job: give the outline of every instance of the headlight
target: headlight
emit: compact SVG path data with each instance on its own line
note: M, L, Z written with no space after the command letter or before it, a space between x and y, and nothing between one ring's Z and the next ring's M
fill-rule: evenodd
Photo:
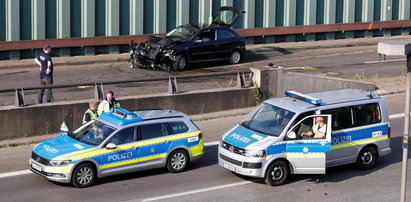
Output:
M71 160L51 160L50 163L51 165L56 166L65 166L69 164L70 164Z
M134 54L134 50L130 50L129 53L130 55Z
M245 152L245 156L250 157L264 157L265 155L265 151L263 150L256 151L254 150L246 150Z

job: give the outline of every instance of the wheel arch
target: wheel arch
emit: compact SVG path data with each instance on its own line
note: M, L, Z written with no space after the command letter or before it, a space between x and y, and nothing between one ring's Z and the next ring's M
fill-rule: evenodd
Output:
M82 160L76 163L73 167L71 172L71 176L72 176L75 169L79 166L83 164L87 163L91 164L96 172L96 177L99 178L100 174L100 170L97 165L98 165L96 161L92 159L85 159L83 160Z
M263 173L264 173L263 177L265 178L267 174L267 170L274 162L281 161L285 162L289 169L289 172L292 173L294 172L294 166L289 162L285 156L281 156L281 157L271 159L269 162L268 161L264 167Z

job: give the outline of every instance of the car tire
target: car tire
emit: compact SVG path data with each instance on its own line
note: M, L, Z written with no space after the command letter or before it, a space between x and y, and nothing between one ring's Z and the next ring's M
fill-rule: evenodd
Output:
M179 149L172 152L169 156L167 162L167 168L169 172L174 173L178 173L184 170L186 167L188 163L189 159L187 154L188 153L183 150Z
M358 155L356 163L356 165L359 169L364 170L369 170L373 168L376 162L378 155L377 157L377 152L375 148L370 146L366 146L368 147L363 148Z
M173 69L176 71L182 71L186 69L187 69L188 65L187 58L183 55L179 55L175 57L177 58L176 59L174 63L173 64Z
M90 186L93 182L96 177L96 172L94 167L89 163L83 163L76 167L72 175L72 183L75 187L80 188L84 188Z
M283 185L288 178L289 174L289 169L287 163L283 161L279 160L280 161L276 161L271 164L268 169L265 177L265 181L268 185L275 186Z
M229 62L232 64L238 64L240 62L241 58L241 52L238 50L233 50L229 57Z

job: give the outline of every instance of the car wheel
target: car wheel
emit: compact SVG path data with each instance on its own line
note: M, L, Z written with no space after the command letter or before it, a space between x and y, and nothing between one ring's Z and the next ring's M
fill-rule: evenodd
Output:
M266 174L265 181L266 183L272 186L278 186L283 184L287 179L289 175L289 170L287 164L283 161L276 161L270 165L268 169Z
M176 173L180 172L184 170L188 163L188 156L186 152L182 150L175 150L170 154L168 159L167 162L167 168L169 172Z
M75 168L72 177L72 183L75 187L82 188L90 186L93 182L96 176L95 170L93 166L89 163L85 163L80 165Z
M240 51L236 50L235 50L230 54L229 61L231 64L235 64L239 63L241 59L241 55Z
M373 147L368 146L368 147L363 148L358 155L356 163L357 167L362 170L368 170L373 168L376 162L377 158L377 152L375 148Z
M174 70L177 71L182 71L186 69L187 67L188 66L186 57L182 55L178 55L177 57L176 55L176 59L173 65Z

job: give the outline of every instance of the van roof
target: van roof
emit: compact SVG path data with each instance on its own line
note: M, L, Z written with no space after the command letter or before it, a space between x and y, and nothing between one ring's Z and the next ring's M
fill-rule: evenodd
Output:
M354 89L343 89L339 90L334 90L318 92L304 94L311 97L321 99L322 103L320 106L326 106L335 104L351 102L363 100L376 99L380 97L374 94L371 98L368 93L368 92L360 90ZM305 109L319 107L319 106L305 101L291 97L283 97L279 98L274 98L264 101L269 104L270 104L292 111L301 111Z

